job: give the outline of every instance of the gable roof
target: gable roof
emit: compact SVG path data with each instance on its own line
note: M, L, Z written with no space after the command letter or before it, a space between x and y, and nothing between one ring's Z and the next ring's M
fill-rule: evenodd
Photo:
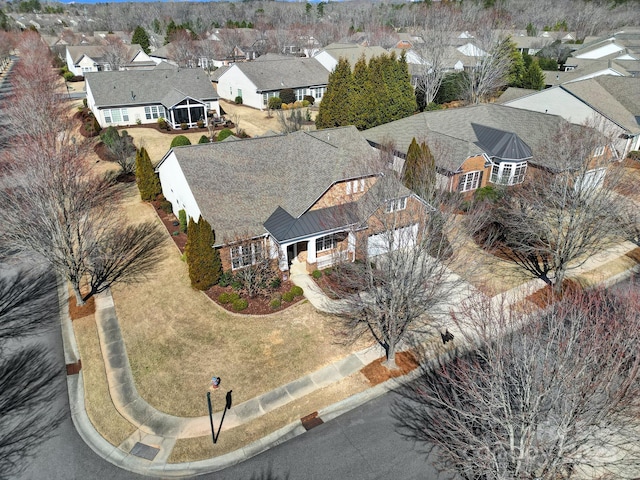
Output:
M346 43L333 43L326 46L323 51L327 53L337 61L341 58L346 59L352 67L364 55L366 61L369 62L374 57L378 57L389 52L380 46L364 46L356 44Z
M99 45L80 45L76 46L68 46L66 47L74 64L77 64L85 55L98 63L104 61L103 57L105 56L105 46ZM125 45L128 50L126 58L127 58L126 62L132 62L139 52L143 50L141 46L137 44Z
M440 170L449 173L456 172L467 157L485 154L491 157L496 153L523 160L533 156L531 162L544 167L551 168L555 165L546 165L535 157L536 149L545 143L565 120L558 116L525 110L494 104L482 104L467 107L427 112L415 115L366 130L362 132L368 141L382 146L389 141L393 142L396 151L405 155L413 138L420 142L425 141L434 154L436 165ZM519 138L517 141L504 133L516 134Z
M85 73L85 79L93 96L96 107L119 106L153 104L161 103L167 107L171 107L187 96L200 100L215 100L219 98L216 91L205 72L201 69L180 69L136 70L90 73Z
M560 87L573 95L628 131L635 134L640 133L640 126L638 122L640 118L640 79L628 77L602 76L567 84Z
M296 57L275 55L265 55L254 61L234 64L256 87L258 92L279 90L283 88L297 88L327 84L329 73L315 58ZM221 75L225 75L228 71Z
M365 161L369 155L375 155L368 143L355 127L349 126L315 132L300 131L285 135L252 138L231 142L224 142L177 147L167 153L156 168L161 168L162 164L173 152L204 218L213 226L216 236L216 244L224 244L239 238L248 238L266 234L264 223L275 213L279 214L271 221L277 224L296 219L308 210L332 184L338 181L366 176L372 173Z

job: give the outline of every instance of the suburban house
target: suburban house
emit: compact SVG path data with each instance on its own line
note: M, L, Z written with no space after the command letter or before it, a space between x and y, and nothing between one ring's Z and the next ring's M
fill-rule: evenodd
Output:
M343 58L348 61L352 68L359 59L363 56L368 63L373 58L390 53L381 46L364 46L356 44L344 43L335 43L328 45L313 57L324 66L327 71L332 72L338 64L339 59Z
M524 182L529 169L535 169L551 172L561 171L564 167L536 157L536 151L549 140L565 120L558 116L491 104L482 104L469 107L426 112L375 127L361 132L371 145L379 149L390 149L394 155L394 170L402 171L408 148L413 138L428 145L434 157L439 188L451 192L471 192L491 184L512 186ZM600 184L604 177L604 171L599 165L588 172L589 181Z
M579 125L588 124L600 130L603 134L615 139L613 143L622 159L631 151L640 149L640 79L627 77L601 76L594 78L570 83L535 92L519 98L507 100L501 103L507 106L561 116L570 122Z
M67 67L69 71L78 76L82 76L89 72L108 71L113 70L112 66L107 57L106 47L97 45L81 45L77 46L67 46L65 55ZM127 50L125 59L120 68L125 70L136 69L148 69L152 68L156 65L144 51L140 45L134 44L124 46Z
M279 92L283 89L293 89L297 100L303 100L306 95L314 97L316 104L320 102L326 90L329 72L314 58L308 58L266 54L253 61L233 64L218 77L217 86L220 97L233 102L237 97L242 97L242 104L261 110L267 108L269 98L279 96Z
M165 198L172 203L174 214L184 209L188 217L198 220L201 215L212 227L224 270L234 270L254 264L267 256L285 273L292 262L305 262L308 270L325 268L339 261L354 261L361 253L376 255L382 253L380 236L388 234L405 240L394 244L393 248L409 246L416 241L420 219L430 207L398 181L395 175L376 168L377 153L353 126L310 132L297 131L289 134L172 148L156 166ZM391 230L384 217L396 219Z
M159 68L167 64L162 64L153 70L137 70L91 73L85 74L85 85L87 96L87 105L95 116L101 127L157 123L159 118L163 118L174 128L181 128L181 123L193 128L201 121L208 126L210 116L219 116L220 110L218 96L207 74L201 69L189 69Z

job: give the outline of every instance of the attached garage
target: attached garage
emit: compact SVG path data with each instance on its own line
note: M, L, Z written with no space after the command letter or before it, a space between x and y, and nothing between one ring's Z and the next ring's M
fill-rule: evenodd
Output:
M415 246L418 232L418 224L414 224L409 226L395 229L393 232L393 237L391 240L390 236L391 232L385 232L378 234L368 236L367 251L368 258L369 257L380 255L401 248L411 247Z

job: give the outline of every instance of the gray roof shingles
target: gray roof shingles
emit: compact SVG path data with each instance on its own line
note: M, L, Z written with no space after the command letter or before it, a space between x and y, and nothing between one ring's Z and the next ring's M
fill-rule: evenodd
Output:
M258 92L279 90L283 88L296 88L327 85L329 72L315 58L274 56L266 58L259 57L258 61L237 63L236 65L243 73L256 87Z
M345 179L357 178L371 174L366 159L376 154L355 127L343 127L311 133L300 131L285 135L253 138L234 142L224 142L173 148L175 155L203 216L212 226L216 234L216 244L222 244L243 238L248 238L265 234L264 223L281 207L275 227L279 231L291 228L291 218L297 219L310 208L332 183Z
M176 98L182 94L182 98L187 96L200 100L215 100L219 98L216 91L205 72L201 69L163 69L159 70L137 70L90 73L85 74L86 81L89 86L97 107L155 104L161 103L166 96L171 105L164 104L169 107L176 103ZM176 95L176 87L179 87L180 94Z
M458 170L466 158L485 153L491 157L492 153L479 146L479 139L474 124L514 133L528 146L533 156L532 163L545 167L552 167L542 164L535 156L536 149L548 140L554 131L565 121L559 116L523 110L495 104L483 104L461 108L426 112L369 129L362 132L367 140L382 145L392 142L396 151L406 154L413 137L419 142L425 141L430 147L435 157L436 167L445 173L452 173Z

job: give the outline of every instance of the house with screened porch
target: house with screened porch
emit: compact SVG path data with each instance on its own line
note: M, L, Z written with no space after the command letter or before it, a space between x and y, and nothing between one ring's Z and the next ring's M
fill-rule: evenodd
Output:
M232 271L253 265L268 257L285 274L293 262L304 262L308 271L325 268L342 261L355 261L358 257L379 255L385 251L382 244L383 236L391 231L394 240L390 249L410 247L417 241L420 223L431 207L399 182L396 175L379 167L378 155L354 126L319 131L303 132L173 148L167 152L156 167L161 182L163 195L171 202L175 215L181 210L196 221L201 217L209 222L215 234L214 248L218 248L224 269Z
M219 116L220 111L218 95L206 72L200 68L186 69L175 68L166 64L162 64L152 70L135 70L85 73L85 85L87 96L87 105L91 110L102 128L110 126L127 126L139 124L156 124L159 118L164 118L171 127L178 129L184 124L189 128L197 126L200 121L206 126L213 116Z

